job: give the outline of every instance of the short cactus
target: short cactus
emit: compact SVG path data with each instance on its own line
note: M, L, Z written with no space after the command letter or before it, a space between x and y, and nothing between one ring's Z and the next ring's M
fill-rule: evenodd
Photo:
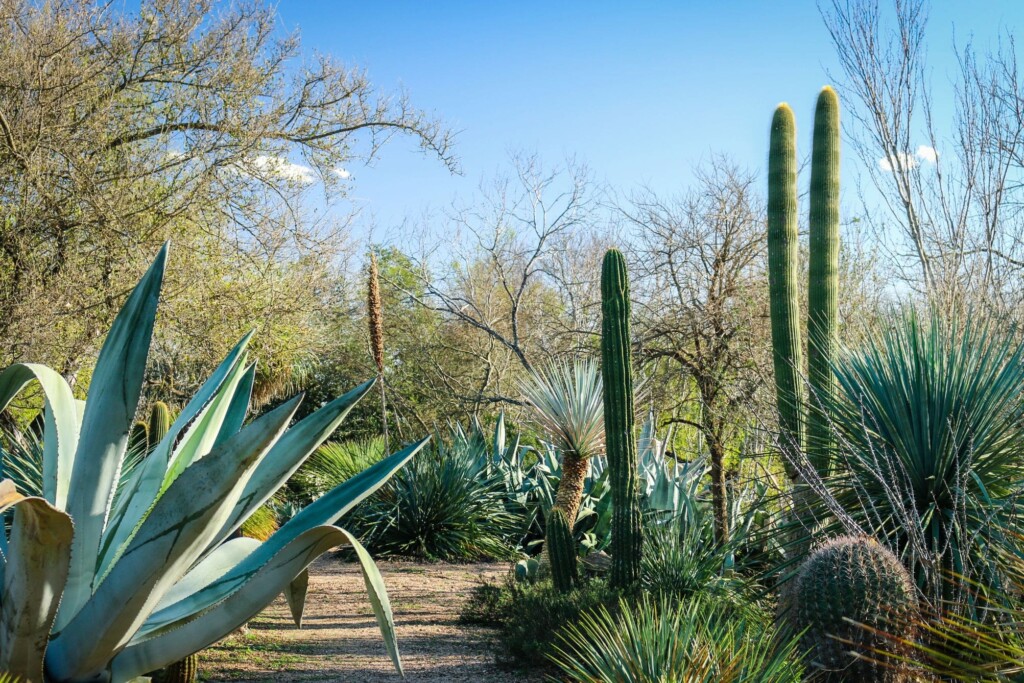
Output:
M818 671L814 680L827 682L900 683L913 680L912 676L893 660L883 663L885 651L896 654L896 640L877 633L873 629L907 640L913 639L918 608L916 588L908 572L894 554L871 538L847 536L826 542L812 553L802 566L787 595L789 621L795 631L804 631L801 644L808 653L807 662Z
M153 683L193 683L197 680L198 668L198 654L193 654L155 673L152 677Z
M577 582L577 558L576 545L566 513L561 509L553 508L547 520L546 541L551 569L551 575L555 588L560 592L569 592Z
M168 406L160 400L151 405L148 432L149 440L151 444L157 444L162 440L169 430L171 423L170 412Z
M606 449L611 484L612 512L612 530L611 545L612 563L611 582L614 587L625 588L635 584L639 577L642 544L638 481L638 459L634 429L634 401L631 368L629 283L625 259L620 251L612 248L605 253L601 280L602 302L602 368Z
M147 422L139 420L134 423L129 433L129 449L133 452L139 452L143 453L148 451L149 445L148 426Z

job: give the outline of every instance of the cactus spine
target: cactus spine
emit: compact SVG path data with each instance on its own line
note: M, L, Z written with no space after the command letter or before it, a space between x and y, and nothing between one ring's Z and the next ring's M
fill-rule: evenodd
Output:
M634 410L631 368L629 283L625 260L621 252L613 248L604 255L601 280L602 304L602 367L606 448L610 473L612 504L612 534L611 543L612 561L611 584L616 587L627 587L635 583L639 576L642 538L640 524L637 453L634 430Z
M808 372L812 395L807 414L807 442L808 458L820 475L827 475L834 443L828 412L835 393L835 380L831 367L835 360L838 342L839 183L840 165L839 101L834 90L826 85L819 94L815 111L810 188L808 312Z
M148 432L150 444L158 444L166 435L169 430L171 422L169 409L165 403L158 401L151 406Z
M916 590L910 575L893 553L869 537L842 537L826 543L813 552L800 569L789 597L791 602L788 617L795 632L805 630L800 645L809 652L807 661L820 670L814 680L833 682L896 683L915 680L905 667L895 666L896 660L883 663L868 661L872 659L883 661L887 658L880 653L890 652L898 657L902 654L896 640L877 633L882 631L907 643L914 638L918 606Z
M775 111L771 128L768 173L767 239L768 243L770 307L774 367L782 446L802 452L805 442L804 421L802 411L804 402L803 389L799 375L802 367L802 357L798 316L799 308L797 278L798 263L797 170L794 114L784 102ZM790 472L791 478L795 478L795 472Z
M560 592L569 592L577 582L577 556L575 540L566 513L558 508L553 508L547 520L546 540L552 577L555 588Z

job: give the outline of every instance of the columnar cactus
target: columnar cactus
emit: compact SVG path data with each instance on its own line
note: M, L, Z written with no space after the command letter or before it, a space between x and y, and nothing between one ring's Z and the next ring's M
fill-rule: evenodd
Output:
M894 554L869 537L842 537L825 543L811 554L802 566L789 593L789 619L794 631L804 631L800 645L809 652L807 662L819 671L814 680L832 682L897 683L913 680L909 671L895 665L900 654L896 639L913 640L918 606L916 588L908 572ZM897 656L886 663L884 652L890 652Z
M198 667L198 654L193 654L172 664L156 673L153 678L158 683L193 683L196 679ZM169 409L166 403L159 401L152 404L150 411L148 431L149 445L159 444L165 437L171 426L171 418Z
M637 453L634 430L634 410L631 368L629 283L625 260L620 251L612 249L605 254L601 280L602 302L602 367L606 448L610 475L613 510L611 548L613 558L611 580L613 586L625 588L638 580L642 541L640 523Z
M799 322L798 267L797 169L794 114L787 104L780 104L774 114L770 137L768 207L768 246L770 305L775 376L782 446L805 454L818 473L824 475L829 471L833 440L828 417L828 407L834 393L835 382L831 367L837 348L838 306L839 197L839 105L835 90L826 86L819 95L815 115L811 174L808 297L808 372L813 395L808 410L800 376L803 361ZM789 475L796 480L796 473L791 470Z
M770 136L767 224L770 306L773 354L777 399L783 445L788 448L803 450L805 439L803 410L804 394L799 374L802 366L802 356L798 316L799 310L797 278L798 263L797 170L795 132L795 118L790 107L785 103L778 105L773 118Z
M569 592L577 582L577 556L575 540L566 513L558 508L553 508L547 520L546 542L552 577L555 588L561 592Z
M808 372L812 395L807 414L807 449L809 459L820 474L828 474L834 441L828 411L835 392L835 380L831 367L835 359L838 342L838 291L840 141L838 97L831 87L825 86L819 95L815 112L810 187L808 319Z
M170 413L167 405L161 401L157 401L151 407L150 412L148 432L148 436L150 444L156 444L163 440L171 425Z

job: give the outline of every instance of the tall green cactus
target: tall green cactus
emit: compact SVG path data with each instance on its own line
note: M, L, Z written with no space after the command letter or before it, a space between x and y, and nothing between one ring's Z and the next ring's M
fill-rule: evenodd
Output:
M575 540L566 514L562 509L553 508L547 520L546 542L552 577L555 588L560 592L569 592L577 582L577 556Z
M197 677L198 665L198 654L193 654L170 665L153 676L154 683L194 683ZM172 422L169 408L165 402L157 401L151 405L149 420L148 435L150 445L155 445L161 442L169 430Z
M796 132L795 118L789 105L784 103L777 106L772 123L770 137L767 227L771 327L777 400L783 446L802 451L805 444L804 418L803 414L804 394L800 376L802 364L797 276L798 266L798 246Z
M835 359L838 342L839 175L840 167L839 102L832 87L825 87L819 95L815 112L810 191L808 302L808 374L813 395L808 407L800 375L803 361L799 322L798 265L797 169L794 114L787 104L780 104L773 117L770 140L768 207L768 243L770 306L777 400L783 446L805 454L819 474L828 474L834 440L827 410L836 388L831 366ZM790 469L790 476L796 480L796 473Z
M835 360L838 343L839 180L840 176L840 149L839 104L835 91L827 85L819 94L815 111L810 188L808 314L808 374L812 393L807 416L807 454L811 463L822 476L828 474L834 441L828 412L835 392L835 380L831 367Z
M915 635L918 604L916 588L908 572L893 553L869 537L842 537L825 543L811 554L801 567L789 592L789 610L786 616L793 631L802 632L801 647L809 653L807 660L816 671L814 679L827 682L892 683L916 680L906 668L896 665ZM896 656L887 662L882 652L889 652Z
M638 481L638 461L634 429L634 401L631 368L629 283L625 260L621 252L610 248L603 259L601 282L602 302L602 367L606 445L613 507L611 548L612 558L611 584L616 587L627 587L635 583L639 576L642 543Z
M156 444L160 443L169 430L171 423L169 408L165 403L158 401L151 406L148 432L150 444Z

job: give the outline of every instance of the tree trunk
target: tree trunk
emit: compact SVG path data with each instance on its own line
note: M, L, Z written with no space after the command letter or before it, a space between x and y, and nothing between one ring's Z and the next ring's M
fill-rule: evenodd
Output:
M555 507L564 511L571 526L575 525L576 520L581 502L585 481L589 471L589 464L588 459L582 458L573 453L564 453L562 464L562 475L555 498Z
M724 467L724 447L719 438L709 436L707 440L711 461L712 496L714 518L714 535L716 544L721 545L727 542L729 525L728 514L726 485Z

